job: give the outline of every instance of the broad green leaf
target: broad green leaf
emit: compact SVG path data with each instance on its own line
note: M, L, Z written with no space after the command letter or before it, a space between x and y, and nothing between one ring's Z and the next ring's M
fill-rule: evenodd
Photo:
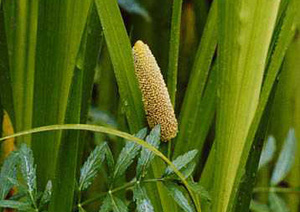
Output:
M22 144L20 149L19 150L20 166L21 172L26 184L26 187L30 197L30 199L33 205L35 205L36 204L37 192L36 171L36 167L34 165L34 160L32 150L25 145L26 144Z
M91 184L94 179L97 175L100 168L105 158L104 146L108 144L104 143L101 145L97 146L89 156L87 160L81 169L80 174L79 186L79 190L82 191L88 188Z
M195 157L198 152L198 150L192 150L184 154L179 156L174 160L172 162L178 170L180 170L191 162ZM167 175L172 174L173 172L173 171L169 165L166 169L164 174Z
M145 176L147 169L149 166L154 157L154 156L153 152L152 152L147 149L143 148L141 152L140 156L138 160L137 169L136 167L137 173L137 179L141 179L140 178ZM152 129L150 133L146 138L146 142L152 146L156 148L158 148L160 143L160 125L157 125Z
M295 1L291 1L284 15L284 19L282 25L276 26L281 29L279 35L274 37L276 41L276 45L274 48L269 50L273 52L268 65L265 78L260 97L259 105L258 105L255 116L253 120L247 136L247 141L244 147L243 152L243 156L239 168L238 174L235 180L234 190L237 188L242 179L244 175L244 171L248 158L249 153L252 148L256 148L253 145L257 135L257 130L263 126L265 113L268 109L270 101L269 100L273 98L277 85L277 78L287 49L291 42L295 32L294 22L295 18ZM244 193L246 198L249 198L249 193L241 192Z
M39 205L39 207L41 207L50 202L51 197L52 193L52 183L53 182L49 181L48 182L41 198Z
M278 159L275 165L275 167L272 174L271 181L271 185L274 186L284 179L291 169L293 164L295 160L295 155L297 147L296 144L295 130L294 129L290 129L287 136L286 140L283 146Z
M164 182L164 184L168 190L170 194L179 206L186 212L193 212L195 211L193 207L189 204L189 202L183 193L180 189L180 187L175 184L171 182Z
M0 200L0 208L7 208L16 209L22 211L29 211L31 209L31 205L28 203L21 202L9 200Z
M14 179L16 179L16 166L19 160L18 153L14 152L13 152L6 158L1 168L0 177L0 200L3 200L6 196L14 184L9 180L9 178Z
M104 200L100 208L99 212L110 212L112 209L112 204L110 195L108 194Z
M145 188L144 188L139 184L141 183L137 183L134 188L133 191L134 199L137 205L137 211L140 212L154 212L154 209L149 198L148 197Z
M127 168L132 164L133 160L137 155L139 153L140 147L138 144L130 142L126 142L125 147L124 147L119 155L115 168L114 175L115 178L123 175ZM148 129L144 128L137 133L136 137L142 139L146 136L147 130Z
M119 5L125 10L130 13L141 15L146 21L150 21L151 19L147 10L142 6L141 6L137 0L118 0Z
M275 139L273 136L269 136L260 156L259 167L258 169L262 168L264 166L270 162L273 158L274 154L276 150L276 146Z
M260 203L254 200L251 200L250 206L250 210L254 212L270 212L270 210L268 206L268 205Z
M64 123L66 110L70 93L70 88L72 83L77 56L80 46L80 42L83 34L92 0L65 0L63 1L38 1L38 8L37 19L38 25L36 35L36 56L35 64L33 105L32 124L33 127L42 126L53 124ZM41 134L33 136L32 141L32 147L38 167L37 172L39 179L39 188L43 190L48 180L53 178L56 174L56 163L61 134L57 133ZM55 190L55 181L53 187Z
M285 204L284 200L275 193L271 192L269 195L269 202L270 208L272 212L289 212L289 210L286 203Z
M213 211L227 211L231 197L235 195L235 180L239 172L239 167L244 155L243 154L244 148L247 144L253 142L246 139L259 102L268 51L276 21L277 14L280 1L263 1L257 0L251 1L243 0L238 3L234 0L230 0L226 1L218 0L218 14L219 18L218 27L218 73L219 95L216 134L216 155L214 187L214 199L218 200L213 202Z
M127 208L126 204L119 198L112 195L110 195L110 198L112 206L113 212L126 212L128 211Z

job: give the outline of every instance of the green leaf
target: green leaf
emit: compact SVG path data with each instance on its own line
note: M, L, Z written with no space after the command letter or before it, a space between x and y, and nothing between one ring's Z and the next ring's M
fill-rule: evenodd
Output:
M284 200L275 193L271 192L269 195L269 200L270 208L272 212L289 212L289 210L286 203L285 204Z
M144 119L144 111L142 103L142 99L141 94L135 74L132 54L131 45L124 25L118 5L116 0L95 0L96 3L104 34L106 42L114 69L115 74L118 85L120 96L126 113L127 119L129 123L129 127L132 133L136 132L143 127Z
M82 191L88 188L97 175L98 172L105 158L104 146L108 144L104 143L101 145L97 146L89 156L87 160L81 169L80 174L79 186L79 190Z
M270 162L273 158L274 154L276 150L276 146L275 139L273 136L269 136L260 156L259 167L258 169L262 168L264 166Z
M9 200L0 200L0 208L8 208L15 209L23 211L27 211L31 209L31 205L28 203L21 202Z
M110 148L106 142L106 145L104 146L104 150L107 164L108 168L110 174L113 174L114 170L114 165L115 167L114 162L115 164L114 159L114 158Z
M119 198L112 195L110 195L111 202L113 210L113 212L126 212L128 211L127 208L126 204L120 199Z
M101 26L95 5L93 4L89 10L89 13L85 27L84 33L81 40L79 51L77 55L76 62L77 66L74 69L72 81L70 89L64 123L86 123L87 119L88 110L90 106L90 101L95 69L102 43L103 37L101 34ZM82 153L84 144L83 140L86 140L84 132L66 131L62 133L59 149L55 176L57 180L53 181L53 197L49 208L51 212L62 211L68 211L72 210L74 198L74 191L76 188L77 177L79 166L78 160Z
M174 160L172 162L178 170L180 170L191 162L195 157L198 152L198 150L192 150L184 154L179 156ZM173 171L169 165L166 169L164 174L167 175L169 175L173 173Z
M172 19L171 26L170 39L169 60L167 76L168 76L167 80L167 84L170 97L173 107L175 106L175 99L177 87L177 83L178 61L179 54L180 38L180 33L182 6L182 0L177 0L173 2L172 13Z
M244 149L249 143L253 144L247 138L249 132L259 104L265 68L268 62L267 59L268 51L276 21L280 1L263 1L257 0L251 1L243 0L237 4L235 0L230 0L226 1L218 0L218 14L219 18L218 27L218 77L219 91L218 98L218 114L216 130L216 151L214 187L214 199L218 200L213 202L213 211L231 211L230 204L231 199L236 193L236 180L244 170L240 170L240 164L244 163L244 156L248 157L248 152L244 155Z
M50 202L51 197L52 193L52 182L49 180L44 191L39 204L39 207L43 207L45 205Z
M126 142L125 146L120 153L115 167L114 178L116 178L123 175L126 170L131 164L133 161L133 160L137 155L138 154L141 147L138 144L130 142ZM145 128L141 130L135 136L139 138L143 140L147 133L147 129Z
M149 198L148 197L145 188L144 188L139 184L141 183L137 183L134 188L133 190L134 200L136 202L137 206L137 211L140 212L154 212L154 209Z
M112 209L112 204L110 195L108 194L104 200L99 211L100 212L110 212Z
M210 203L212 202L212 198L209 192L202 186L198 183L194 182L191 180L188 181L188 182L191 188L194 192L200 196L200 200L203 201L209 202Z
M137 169L137 179L141 179L140 178L145 176L147 168L149 167L151 161L153 160L154 156L153 152L152 152L147 149L143 148L141 152L141 154L138 160ZM150 133L146 138L146 142L152 146L156 148L158 148L160 143L160 125L156 125L151 131Z
M11 82L10 69L9 64L8 45L5 30L5 24L3 7L1 5L0 10L0 62L0 102L1 112L2 114L2 109L5 109L9 115L11 119L13 124L15 124L14 104L13 103L13 94ZM1 132L2 130L2 122L1 125ZM1 119L1 123L2 121L2 117Z
M279 157L275 165L275 167L272 174L271 181L271 185L274 186L276 185L284 179L291 169L293 164L295 160L295 155L297 147L296 146L296 142L295 131L294 129L290 129L288 133L288 135L280 153Z
M197 164L196 162L193 162L189 163L186 167L181 170L182 173L185 177L186 178L190 177L193 173L197 165Z
M150 21L151 19L147 10L142 6L141 6L137 0L118 0L119 5L125 10L130 13L141 15L146 21Z
M198 115L200 107L201 101L211 66L212 59L216 49L218 32L218 26L217 1L214 1L212 5L206 25L197 51L189 80L187 89L185 95L180 114L179 129L178 135L176 139L174 157L182 154L188 150L194 141L191 137L194 133L199 132L199 127L201 123L198 123L197 120L201 120Z
M36 169L34 166L34 160L32 150L25 145L27 144L22 144L20 150L19 148L20 167L22 175L26 183L27 189L28 192L33 205L35 205L36 204L37 192L36 171Z
M16 166L18 162L19 158L18 154L16 152L12 152L5 160L1 168L0 177L0 200L3 200L6 196L14 184L9 180L10 178L15 180L16 178Z
M268 206L266 205L253 200L251 200L250 207L251 211L256 212L270 212L270 210Z
M189 202L183 193L180 189L180 187L175 184L171 182L164 182L164 184L168 190L170 194L179 206L186 212L193 212L195 211L193 207L189 204Z

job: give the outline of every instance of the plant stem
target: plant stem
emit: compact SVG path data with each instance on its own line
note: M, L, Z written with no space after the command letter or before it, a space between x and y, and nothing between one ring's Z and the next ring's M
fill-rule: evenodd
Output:
M139 181L135 180L132 181L127 183L121 186L108 191L97 195L92 198L87 200L83 202L78 204L78 208L80 205L81 207L85 205L89 204L100 199L108 193L112 194L122 190L131 188ZM154 179L149 179L141 181L144 183L158 182L161 182L165 180L164 178L156 178Z

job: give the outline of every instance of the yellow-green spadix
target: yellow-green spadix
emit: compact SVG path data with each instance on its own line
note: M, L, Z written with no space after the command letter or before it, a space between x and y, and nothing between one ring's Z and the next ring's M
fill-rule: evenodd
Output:
M159 67L151 51L148 46L141 41L137 41L133 47L133 51L135 70L136 75L139 83L139 87L142 93L143 101L148 123L151 128L152 128L156 125L160 124L161 128L161 138L163 141L167 141L175 137L178 129L178 124L174 112L170 99L168 91Z

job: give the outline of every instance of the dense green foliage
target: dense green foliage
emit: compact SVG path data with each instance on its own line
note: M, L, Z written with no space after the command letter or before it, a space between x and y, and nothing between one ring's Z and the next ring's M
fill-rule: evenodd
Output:
M37 211L62 212L81 211L121 212L130 211L203 212L264 211L300 211L300 153L299 149L300 129L300 55L300 6L298 0L212 0L167 0L163 1L153 0L0 0L0 126L1 132L0 211L11 208L21 211ZM160 67L166 83L179 125L177 136L167 143L160 141L160 124L148 130L141 93L135 73L131 48L138 39L149 45Z

